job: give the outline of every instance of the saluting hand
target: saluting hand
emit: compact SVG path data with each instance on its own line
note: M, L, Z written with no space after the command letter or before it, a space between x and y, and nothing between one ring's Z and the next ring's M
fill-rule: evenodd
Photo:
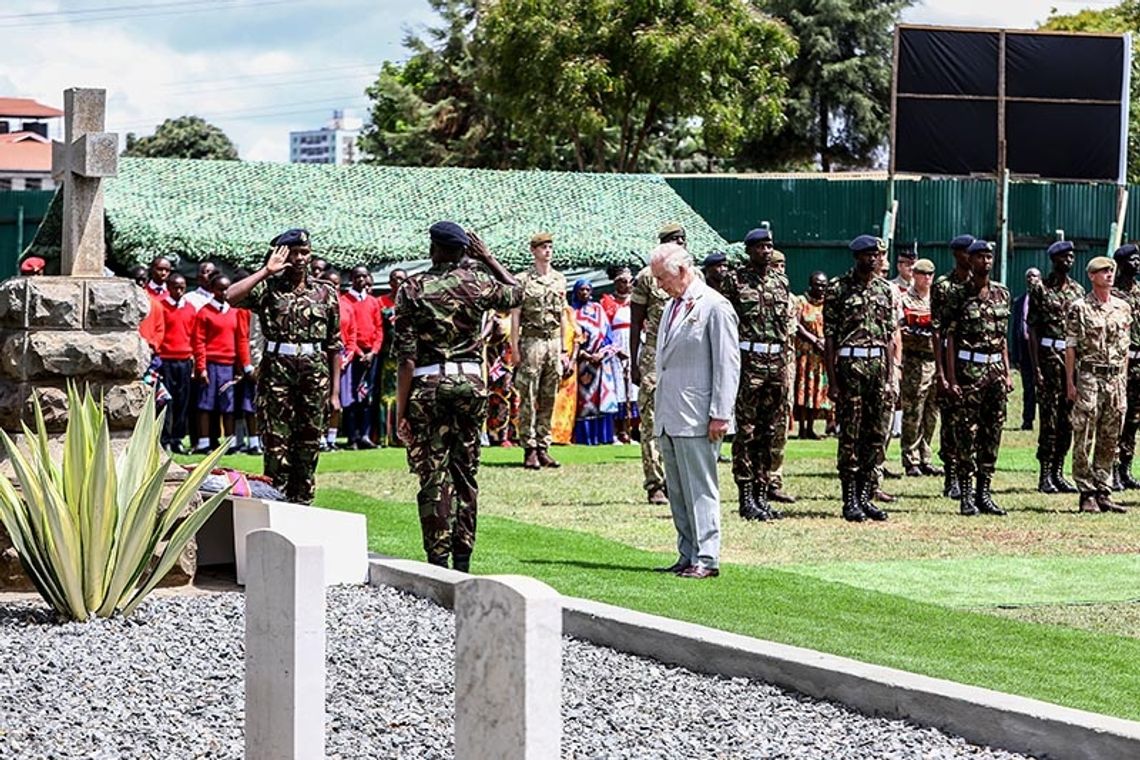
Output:
M265 265L266 269L270 275L277 274L292 265L288 262L289 246L277 246L271 253Z
M468 235L470 242L467 252L469 257L477 261L485 262L492 258L490 251L485 242L474 231L468 231Z

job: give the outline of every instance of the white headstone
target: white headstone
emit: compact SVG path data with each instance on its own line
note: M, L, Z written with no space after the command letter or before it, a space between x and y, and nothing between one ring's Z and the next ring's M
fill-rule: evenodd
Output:
M552 588L534 579L518 576L490 576L470 578L457 584L455 597L456 639L455 686L456 705L455 756L467 760L554 760L560 757L561 734L562 642L562 613L560 596Z
M248 564L246 586L245 760L322 760L325 756L326 636L325 629L325 593L323 549L318 546L299 546L272 530L256 530L247 535Z

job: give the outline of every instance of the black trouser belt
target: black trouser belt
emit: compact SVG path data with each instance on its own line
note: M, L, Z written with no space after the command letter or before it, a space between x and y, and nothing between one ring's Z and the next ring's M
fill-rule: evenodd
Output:
M1105 365L1082 361L1077 364L1080 371L1085 372L1102 377L1111 377L1120 374L1123 368L1122 366Z

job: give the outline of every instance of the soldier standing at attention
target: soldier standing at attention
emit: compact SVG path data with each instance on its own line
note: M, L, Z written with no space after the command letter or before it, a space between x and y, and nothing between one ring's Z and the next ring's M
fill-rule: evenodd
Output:
M1066 398L1073 406L1073 476L1080 494L1078 507L1081 512L1126 512L1125 508L1114 503L1110 497L1112 482L1111 474L1126 406L1126 369L1133 315L1128 303L1112 294L1115 265L1112 259L1098 255L1086 267L1093 291L1069 304L1065 321L1065 364Z
M877 274L887 247L881 239L863 234L849 244L856 263L849 272L829 282L824 304L825 358L830 383L827 395L836 406L836 419L839 429L837 464L843 495L843 517L850 522L861 522L868 518L878 521L887 520L887 514L868 498L876 486L878 461L889 418L885 412L892 398L888 392L893 383L892 345L897 335L897 318L891 285Z
M943 470L932 465L932 439L937 420L937 391L930 304L930 291L935 270L933 262L928 259L921 259L913 263L913 284L902 297L903 316L900 324L902 344L901 396L903 411L901 444L903 465L906 476L943 475Z
M631 298L631 382L638 386L638 405L640 417L640 442L644 479L643 486L650 504L669 504L666 489L664 466L654 433L654 402L656 386L656 372L655 363L657 334L664 307L671 297L659 286L648 264L635 277ZM686 246L686 232L679 223L667 223L658 232L659 244L675 243Z
M917 255L915 251L911 249L901 249L896 255L896 266L898 273L896 277L889 281L902 295L908 293L914 284L914 268L916 264Z
M1123 488L1133 489L1140 488L1140 483L1133 476L1131 471L1137 431L1140 427L1140 287L1136 282L1136 275L1140 268L1140 247L1135 244L1127 244L1117 249L1113 256L1116 266L1113 295L1129 304L1132 311L1126 387L1126 409L1118 449L1118 461L1116 476Z
M976 240L972 235L964 234L956 237L950 242L950 248L955 260L954 269L936 279L931 291L931 312L935 366L938 388L938 400L941 416L939 456L944 468L944 479L943 496L958 501L962 496L957 481L957 449L954 416L958 408L958 400L951 395L949 389L947 364L949 359L944 350L945 342L943 312L953 291L971 278L967 248Z
M990 281L993 259L993 243L978 239L968 248L972 279L953 293L945 309L947 368L951 395L960 400L955 416L960 513L971 517L981 512L999 516L1007 514L992 499L991 484L1000 446L1002 429L1006 416L1006 399L1013 386L1008 351L1007 335L1011 306L1010 292L1001 284ZM975 472L977 474L976 489L972 489Z
M734 411L736 431L732 446L732 469L739 493L739 514L743 519L764 521L783 517L769 505L769 474L773 467L775 445L787 438L778 434L788 426L787 345L794 323L791 292L786 276L769 270L769 261L773 248L772 233L766 229L754 229L747 234L744 241L748 262L725 277L721 285L721 292L732 306L737 315L741 356L741 374Z
M555 468L561 465L550 456L551 429L555 400L560 381L572 371L569 355L563 352L562 309L566 302L566 278L552 267L553 239L550 233L540 232L531 237L530 244L534 265L518 276L524 299L511 311L511 352L518 362L516 382L520 398L519 436L524 446L524 467L528 469Z
M229 298L235 305L254 293L252 309L259 317L266 344L258 375L257 410L262 437L264 473L291 503L310 504L315 492L315 472L328 408L339 410L340 351L339 304L336 289L328 283L313 279L309 273L310 237L305 229L291 229L270 241L272 251L264 267L228 287Z
M785 362L787 410L785 420L785 425L776 429L771 447L772 453L772 468L768 475L768 501L791 504L796 502L796 498L783 490L783 461L794 403L794 391L796 368L794 339L797 333L799 300L795 293L790 293L791 305L791 323L792 331L786 339ZM778 250L773 250L769 257L769 270L786 278L786 255Z
M446 567L450 555L454 569L468 572L475 541L478 487L475 479L480 460L480 437L487 413L487 394L482 375L482 320L486 311L516 309L523 301L523 289L513 275L496 260L480 237L465 232L457 223L442 221L430 226L430 269L408 277L397 293L394 348L398 362L397 431L405 446L410 469L419 477L420 487L417 498L424 548L429 563ZM465 256L487 269L464 263Z
M1064 460L1072 441L1072 404L1066 395L1065 362L1065 321L1069 304L1085 295L1082 286L1068 276L1074 261L1074 245L1068 241L1058 241L1048 248L1053 271L1031 290L1026 320L1029 326L1029 350L1036 373L1036 398L1040 411L1040 424L1037 454L1040 467L1038 491L1044 493L1077 493L1077 488L1063 477Z

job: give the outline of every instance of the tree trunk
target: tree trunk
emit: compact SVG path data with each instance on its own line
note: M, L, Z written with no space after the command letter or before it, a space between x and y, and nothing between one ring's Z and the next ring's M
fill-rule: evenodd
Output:
M831 168L829 152L829 109L826 99L820 97L819 106L820 111L819 116L820 121L819 150L821 170L824 172L830 172Z

